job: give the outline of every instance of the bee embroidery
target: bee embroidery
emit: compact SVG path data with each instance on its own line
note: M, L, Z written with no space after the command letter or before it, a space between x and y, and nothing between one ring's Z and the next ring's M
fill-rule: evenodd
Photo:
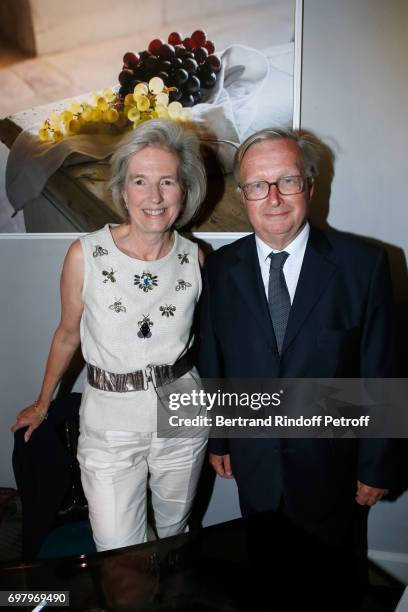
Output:
M134 275L134 284L139 286L139 289L144 290L142 291L147 292L154 289L153 287L158 285L158 278L156 274L155 276L148 272L144 272L140 275Z
M115 283L116 281L114 274L116 273L111 267L111 271L109 273L107 270L103 270L102 273L103 276L105 276L105 278L103 281L103 283L107 283L109 279L112 283Z
M153 322L150 320L149 315L144 315L143 313L143 317L141 321L138 321L138 324L140 327L138 334L137 334L139 338L143 338L144 339L149 338L153 335L152 334L149 328L153 326Z
M97 245L96 244L95 249L93 252L93 257L101 256L106 255L108 254L108 250L99 245Z
M181 279L179 279L175 288L176 291L183 290L184 292L187 288L192 286L191 283L188 282Z
M178 256L179 260L180 258L180 263L181 265L185 263L189 263L189 258L188 260L189 253L185 253L185 252L183 253L179 253Z
M123 305L121 301L121 297L118 301L115 297L115 302L109 306L109 309L113 310L117 313L124 312L126 312L126 307L124 306Z
M176 307L172 305L166 305L164 306L160 306L159 310L161 311L162 315L162 316L166 316L167 318L171 316L174 317L174 312L176 311Z

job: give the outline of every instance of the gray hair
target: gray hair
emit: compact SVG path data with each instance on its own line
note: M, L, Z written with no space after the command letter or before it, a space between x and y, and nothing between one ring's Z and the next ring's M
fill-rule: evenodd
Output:
M272 128L261 130L249 136L240 146L235 155L233 171L237 182L239 182L239 176L240 166L245 155L251 146L259 142L270 140L289 140L295 143L298 147L303 157L306 174L314 179L318 173L318 164L320 156L320 148L316 140L304 132L298 130L284 129L277 129Z
M115 205L122 208L129 219L128 213L122 195L129 160L132 156L148 146L156 146L161 147L175 154L179 160L179 180L186 193L185 203L181 214L175 223L175 227L179 228L184 226L191 221L205 197L207 184L205 168L201 157L198 138L189 130L172 120L158 120L154 119L142 123L135 129L122 141L111 160L111 179L109 183Z

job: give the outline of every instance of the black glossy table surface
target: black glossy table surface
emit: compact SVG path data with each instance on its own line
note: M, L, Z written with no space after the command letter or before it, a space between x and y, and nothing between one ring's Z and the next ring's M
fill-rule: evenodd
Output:
M85 612L120 611L239 612L317 610L350 612L358 609L357 568L352 551L335 549L321 543L283 517L267 513L246 520L240 519L187 534L135 546L93 555L43 561L27 565L9 563L0 565L0 590L19 590L70 591L70 609ZM32 605L21 609L34 610Z

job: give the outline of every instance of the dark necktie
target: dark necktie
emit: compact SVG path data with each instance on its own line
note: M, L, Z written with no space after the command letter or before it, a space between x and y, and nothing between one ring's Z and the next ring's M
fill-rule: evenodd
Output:
M269 255L270 261L270 270L268 290L268 299L269 309L279 353L281 353L283 343L287 324L291 305L290 298L283 271L283 267L286 260L289 255L287 252L283 251L278 253L272 253Z

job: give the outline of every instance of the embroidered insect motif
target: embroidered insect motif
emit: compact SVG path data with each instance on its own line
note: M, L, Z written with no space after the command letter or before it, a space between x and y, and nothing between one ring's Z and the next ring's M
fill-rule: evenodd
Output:
M108 250L99 245L97 245L96 244L95 249L93 252L93 257L101 256L106 255L108 254Z
M162 316L166 316L167 318L171 316L173 317L176 310L176 307L172 305L166 305L164 306L160 306L159 310L161 311L162 315Z
M104 270L102 271L102 275L106 277L105 278L102 282L106 283L110 280L113 283L117 282L114 276L115 272L116 273L111 267L111 271Z
M185 263L189 263L189 258L188 260L189 253L185 253L179 253L178 256L181 265Z
M179 279L175 288L176 291L183 290L184 292L187 288L192 286L191 283L188 282L181 279Z
M138 285L140 289L146 292L153 290L154 286L158 286L158 279L157 275L153 275L148 272L144 272L140 275L134 275L134 285Z
M143 338L144 339L149 338L153 335L152 334L149 328L153 326L153 323L150 318L149 314L145 315L143 314L143 319L137 322L140 327L138 334L137 334L139 338Z
M121 297L118 301L115 297L115 302L109 306L109 309L113 310L117 313L124 312L126 312L126 307L122 304L121 299Z

